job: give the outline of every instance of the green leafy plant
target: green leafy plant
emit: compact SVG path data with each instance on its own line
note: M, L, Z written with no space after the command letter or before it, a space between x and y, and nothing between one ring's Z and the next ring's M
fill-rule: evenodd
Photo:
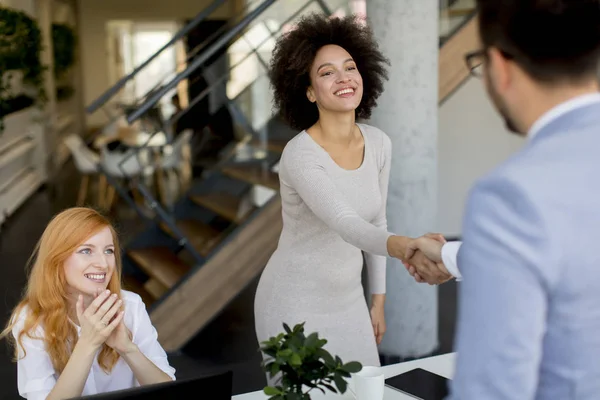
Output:
M318 333L304 334L304 323L295 325L292 330L287 324L283 324L284 332L261 343L261 351L268 357L262 364L263 369L272 378L280 376L275 386L268 386L264 388L264 394L271 396L269 400L311 400L310 393L314 388L324 393L326 389L335 393L345 393L347 389L347 378L362 369L361 363L354 361L345 364L338 356L333 357L324 347L328 340L319 338Z
M52 27L53 55L54 63L54 75L57 79L61 77L75 64L75 53L77 40L75 32L69 25L54 23Z
M6 79L12 72L19 70L23 73L23 82L30 84L37 90L37 102L42 105L47 99L44 89L43 73L46 67L42 65L40 55L42 48L42 35L36 21L23 12L0 6L0 132L2 128L2 117L13 111L11 105L11 99L17 94L11 92L10 79Z

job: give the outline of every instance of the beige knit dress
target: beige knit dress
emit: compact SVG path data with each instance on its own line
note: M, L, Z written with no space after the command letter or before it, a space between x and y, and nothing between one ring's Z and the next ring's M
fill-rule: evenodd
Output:
M305 321L306 333L316 332L328 341L327 350L334 355L339 355L344 362L359 361L365 365L379 365L378 351L361 280L364 252L369 278L370 293L385 293L387 239L392 234L387 231L386 202L391 160L391 141L380 129L368 125L358 124L364 138L365 147L363 163L355 170L342 169L304 130L288 143L281 157L279 171L282 205L283 227L278 246L261 275L255 299L255 316L256 332L259 343L283 331L283 322L291 326Z

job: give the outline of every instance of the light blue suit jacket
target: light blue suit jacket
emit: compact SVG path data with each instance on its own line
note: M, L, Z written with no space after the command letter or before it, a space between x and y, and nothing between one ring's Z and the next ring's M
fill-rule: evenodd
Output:
M566 112L543 127L521 151L476 184L469 196L463 228L463 243L458 254L458 263L463 279L460 284L458 325L455 349L458 353L455 378L451 384L451 400L600 400L600 101Z

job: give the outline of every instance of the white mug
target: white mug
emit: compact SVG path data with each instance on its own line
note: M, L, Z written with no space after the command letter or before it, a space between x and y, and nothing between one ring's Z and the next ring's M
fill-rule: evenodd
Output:
M383 400L384 392L384 374L380 367L366 366L360 371L352 375L352 384L350 385L350 389L356 400Z

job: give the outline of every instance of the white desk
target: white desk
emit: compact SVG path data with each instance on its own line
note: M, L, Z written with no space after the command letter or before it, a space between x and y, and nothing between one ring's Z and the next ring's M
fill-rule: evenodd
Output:
M421 368L445 377L451 379L454 373L455 353L451 353L443 355L391 365L387 365L382 368L386 378L398 375L415 368ZM344 395L334 394L330 392L324 396L320 391L312 391L316 394L312 396L313 400L329 400L354 399L353 395L348 391ZM390 388L385 387L384 400L413 400L415 399ZM261 391L234 396L231 400L265 400L269 398Z

